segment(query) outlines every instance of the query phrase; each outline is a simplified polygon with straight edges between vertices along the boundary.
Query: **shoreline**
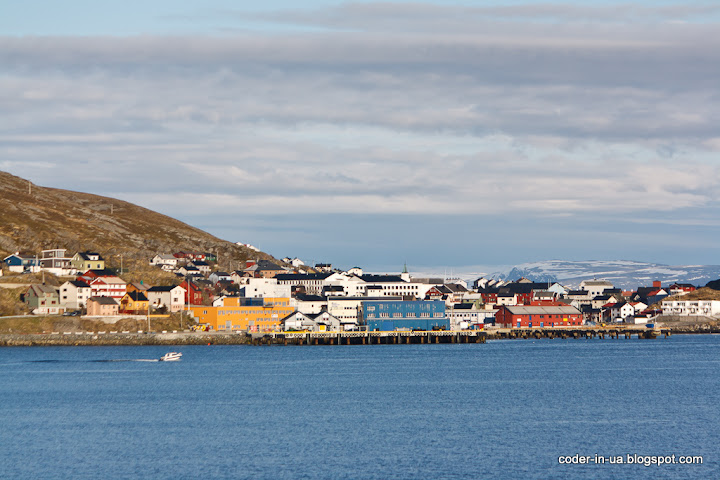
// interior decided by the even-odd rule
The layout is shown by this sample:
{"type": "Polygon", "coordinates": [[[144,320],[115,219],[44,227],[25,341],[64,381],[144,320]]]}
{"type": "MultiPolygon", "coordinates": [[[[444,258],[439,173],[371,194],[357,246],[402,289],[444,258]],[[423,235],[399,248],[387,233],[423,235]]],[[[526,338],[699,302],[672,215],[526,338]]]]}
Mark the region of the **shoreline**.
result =
{"type": "Polygon", "coordinates": [[[62,333],[42,334],[0,334],[0,347],[29,346],[144,346],[165,345],[169,346],[176,345],[248,345],[250,337],[242,333],[237,334],[185,332],[169,333],[121,333],[103,334],[80,332],[66,332],[62,333]]]}
{"type": "MultiPolygon", "coordinates": [[[[258,334],[249,334],[245,332],[229,333],[189,332],[140,333],[118,332],[100,334],[93,332],[60,332],[37,334],[0,334],[0,347],[27,346],[114,346],[199,345],[253,345],[253,337],[263,337],[258,334]]],[[[674,335],[720,334],[720,326],[712,325],[682,325],[672,326],[664,325],[674,335]]],[[[498,340],[503,339],[491,331],[487,331],[487,340],[498,340]]]]}

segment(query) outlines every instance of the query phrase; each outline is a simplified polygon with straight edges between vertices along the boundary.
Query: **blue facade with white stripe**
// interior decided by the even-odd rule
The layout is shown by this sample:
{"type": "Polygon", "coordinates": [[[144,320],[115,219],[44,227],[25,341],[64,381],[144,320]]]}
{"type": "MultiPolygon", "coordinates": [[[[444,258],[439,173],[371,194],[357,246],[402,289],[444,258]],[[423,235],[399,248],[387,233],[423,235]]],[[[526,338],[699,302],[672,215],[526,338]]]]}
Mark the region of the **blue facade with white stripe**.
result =
{"type": "Polygon", "coordinates": [[[445,314],[445,305],[444,301],[369,301],[363,302],[363,317],[369,331],[420,330],[430,330],[439,328],[450,329],[449,320],[445,314]]]}

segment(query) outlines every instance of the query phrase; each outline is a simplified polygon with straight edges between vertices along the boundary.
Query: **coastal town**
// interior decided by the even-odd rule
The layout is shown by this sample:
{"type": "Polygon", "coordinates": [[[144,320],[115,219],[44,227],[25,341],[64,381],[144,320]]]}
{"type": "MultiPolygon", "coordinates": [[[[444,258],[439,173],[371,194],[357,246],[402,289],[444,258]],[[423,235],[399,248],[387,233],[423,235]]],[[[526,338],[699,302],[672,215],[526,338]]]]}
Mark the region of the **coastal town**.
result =
{"type": "Polygon", "coordinates": [[[287,257],[278,262],[262,259],[247,261],[243,268],[227,272],[219,269],[217,256],[207,252],[184,251],[157,254],[147,261],[149,266],[166,272],[177,280],[171,285],[150,285],[144,280],[129,282],[123,279],[127,272],[122,269],[109,269],[101,253],[85,251],[68,255],[67,249],[57,248],[30,254],[18,252],[3,258],[3,272],[21,281],[24,275],[33,273],[57,277],[59,286],[53,287],[44,282],[28,285],[21,296],[28,313],[35,315],[58,315],[97,319],[110,323],[126,317],[159,317],[175,314],[185,315],[187,328],[200,331],[253,333],[298,331],[317,332],[342,331],[451,331],[533,327],[548,328],[608,324],[649,324],[660,315],[688,317],[713,317],[720,314],[720,300],[684,300],[683,296],[696,290],[696,286],[685,284],[662,285],[660,281],[625,292],[603,279],[584,280],[573,289],[555,282],[538,283],[524,278],[502,281],[481,277],[470,283],[461,279],[412,277],[405,266],[400,274],[367,274],[359,266],[343,271],[324,263],[308,266],[300,259],[287,257]]]}

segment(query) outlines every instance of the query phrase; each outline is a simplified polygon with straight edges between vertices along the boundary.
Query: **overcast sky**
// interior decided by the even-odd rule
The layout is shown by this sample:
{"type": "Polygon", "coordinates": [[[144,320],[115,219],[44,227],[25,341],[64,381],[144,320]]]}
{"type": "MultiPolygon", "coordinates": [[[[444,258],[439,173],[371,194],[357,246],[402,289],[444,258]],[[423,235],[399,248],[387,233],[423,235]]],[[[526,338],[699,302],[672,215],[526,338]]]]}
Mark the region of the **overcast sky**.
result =
{"type": "Polygon", "coordinates": [[[720,6],[715,2],[609,2],[461,1],[412,2],[264,1],[25,1],[4,3],[0,17],[0,169],[44,185],[112,196],[170,215],[228,240],[250,243],[278,257],[289,256],[346,267],[401,269],[404,262],[418,268],[513,264],[546,259],[622,259],[674,264],[717,264],[720,251],[719,181],[720,176],[720,6]]]}

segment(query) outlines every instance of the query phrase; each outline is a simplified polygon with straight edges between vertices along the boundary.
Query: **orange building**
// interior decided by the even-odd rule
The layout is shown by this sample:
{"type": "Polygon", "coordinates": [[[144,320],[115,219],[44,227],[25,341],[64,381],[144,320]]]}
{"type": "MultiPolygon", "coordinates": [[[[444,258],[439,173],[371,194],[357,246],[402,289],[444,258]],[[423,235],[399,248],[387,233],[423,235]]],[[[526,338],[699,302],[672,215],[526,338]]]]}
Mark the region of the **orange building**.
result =
{"type": "Polygon", "coordinates": [[[296,309],[290,305],[290,298],[283,297],[277,298],[254,298],[228,297],[223,300],[223,306],[189,306],[195,319],[201,324],[207,324],[217,331],[242,330],[254,332],[267,332],[281,329],[281,320],[296,309]]]}
{"type": "Polygon", "coordinates": [[[124,295],[120,302],[120,312],[125,313],[143,314],[144,313],[149,312],[149,302],[145,293],[137,291],[130,291],[124,295]]]}

